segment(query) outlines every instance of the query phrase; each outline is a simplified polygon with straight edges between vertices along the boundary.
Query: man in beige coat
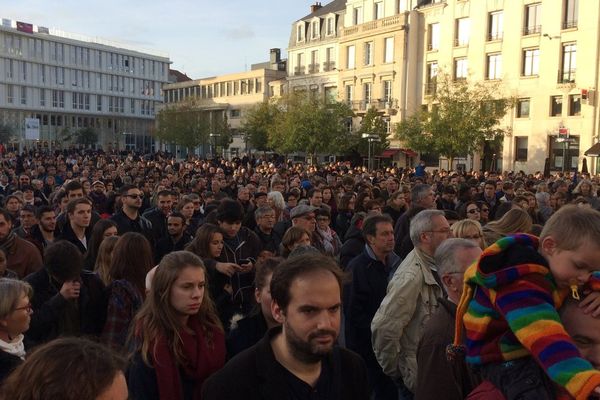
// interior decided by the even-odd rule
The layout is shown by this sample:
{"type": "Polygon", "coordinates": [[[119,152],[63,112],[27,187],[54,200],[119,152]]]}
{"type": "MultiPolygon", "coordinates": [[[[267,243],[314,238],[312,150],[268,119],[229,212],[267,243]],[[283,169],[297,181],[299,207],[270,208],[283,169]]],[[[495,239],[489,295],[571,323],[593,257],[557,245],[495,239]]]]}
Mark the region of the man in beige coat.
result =
{"type": "Polygon", "coordinates": [[[410,399],[415,390],[417,373],[416,351],[425,324],[438,307],[438,299],[444,295],[433,256],[437,248],[443,241],[452,236],[449,224],[441,210],[423,210],[412,219],[410,229],[410,237],[415,247],[407,256],[397,269],[388,285],[387,293],[372,321],[372,342],[375,355],[384,372],[399,384],[401,399],[410,399]],[[406,394],[404,386],[411,392],[406,394]]]}

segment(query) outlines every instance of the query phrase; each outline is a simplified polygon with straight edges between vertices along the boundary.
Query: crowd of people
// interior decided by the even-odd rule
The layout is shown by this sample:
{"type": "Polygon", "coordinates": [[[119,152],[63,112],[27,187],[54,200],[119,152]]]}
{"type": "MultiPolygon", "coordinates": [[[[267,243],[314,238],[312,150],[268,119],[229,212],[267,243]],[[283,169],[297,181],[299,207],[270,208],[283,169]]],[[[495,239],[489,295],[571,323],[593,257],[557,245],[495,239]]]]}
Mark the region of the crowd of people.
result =
{"type": "Polygon", "coordinates": [[[598,179],[585,174],[466,173],[389,167],[371,171],[342,162],[316,166],[250,157],[228,160],[176,159],[170,155],[74,151],[4,153],[0,169],[0,399],[247,399],[514,399],[587,398],[600,384],[600,296],[594,291],[600,289],[600,206],[598,179]]]}

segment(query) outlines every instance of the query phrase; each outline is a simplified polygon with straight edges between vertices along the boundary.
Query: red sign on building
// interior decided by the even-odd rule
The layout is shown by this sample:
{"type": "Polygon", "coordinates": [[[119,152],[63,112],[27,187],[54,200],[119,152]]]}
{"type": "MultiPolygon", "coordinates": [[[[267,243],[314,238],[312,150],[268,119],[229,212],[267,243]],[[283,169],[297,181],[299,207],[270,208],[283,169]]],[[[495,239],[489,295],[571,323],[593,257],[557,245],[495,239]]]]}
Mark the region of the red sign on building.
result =
{"type": "Polygon", "coordinates": [[[17,21],[17,30],[23,32],[32,34],[33,32],[33,25],[31,24],[17,21]]]}

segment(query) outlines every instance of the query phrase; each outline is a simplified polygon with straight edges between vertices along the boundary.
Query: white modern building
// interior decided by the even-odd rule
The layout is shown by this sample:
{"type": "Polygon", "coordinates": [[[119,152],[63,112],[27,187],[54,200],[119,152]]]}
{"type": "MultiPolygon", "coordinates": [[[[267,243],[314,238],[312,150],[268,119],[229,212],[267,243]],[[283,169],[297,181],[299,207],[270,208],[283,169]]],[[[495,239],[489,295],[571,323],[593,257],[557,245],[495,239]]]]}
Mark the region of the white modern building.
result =
{"type": "Polygon", "coordinates": [[[152,150],[154,145],[153,134],[156,104],[162,102],[162,85],[168,82],[169,59],[166,54],[142,50],[112,42],[77,35],[20,22],[3,19],[0,28],[0,124],[12,126],[17,141],[24,142],[25,119],[39,119],[39,140],[25,142],[29,145],[47,146],[64,145],[63,139],[78,130],[84,128],[92,128],[98,133],[99,145],[105,148],[152,150]]]}

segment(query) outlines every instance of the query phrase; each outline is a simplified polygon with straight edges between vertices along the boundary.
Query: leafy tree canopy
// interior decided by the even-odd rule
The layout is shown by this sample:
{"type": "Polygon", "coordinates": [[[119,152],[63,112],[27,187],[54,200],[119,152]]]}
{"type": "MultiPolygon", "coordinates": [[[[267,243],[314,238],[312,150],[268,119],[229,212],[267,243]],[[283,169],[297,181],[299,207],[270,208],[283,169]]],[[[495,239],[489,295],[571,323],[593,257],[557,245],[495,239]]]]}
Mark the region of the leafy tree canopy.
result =
{"type": "Polygon", "coordinates": [[[513,103],[512,99],[503,97],[498,84],[491,82],[471,82],[467,80],[454,80],[448,74],[440,73],[437,77],[435,84],[436,89],[427,108],[420,111],[407,118],[395,127],[396,136],[414,150],[431,153],[437,153],[452,159],[460,156],[471,155],[475,152],[481,150],[486,140],[496,140],[504,135],[506,131],[498,125],[513,103]]]}

